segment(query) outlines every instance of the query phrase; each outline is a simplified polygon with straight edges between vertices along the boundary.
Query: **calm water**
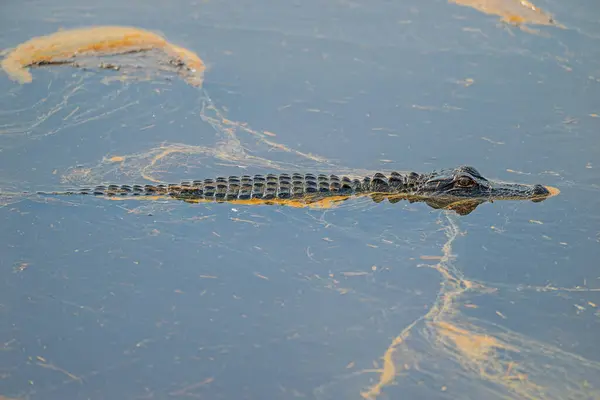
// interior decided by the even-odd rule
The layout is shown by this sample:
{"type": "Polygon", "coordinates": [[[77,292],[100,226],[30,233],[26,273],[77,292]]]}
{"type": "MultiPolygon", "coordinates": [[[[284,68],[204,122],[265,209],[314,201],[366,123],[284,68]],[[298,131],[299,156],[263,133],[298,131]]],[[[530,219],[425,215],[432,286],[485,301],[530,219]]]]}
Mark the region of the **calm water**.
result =
{"type": "Polygon", "coordinates": [[[191,1],[99,2],[66,0],[61,2],[5,1],[0,6],[0,48],[11,48],[35,36],[88,25],[128,25],[162,32],[170,41],[196,52],[209,65],[202,90],[165,76],[123,81],[115,71],[53,67],[33,69],[33,82],[22,86],[0,73],[0,314],[0,399],[159,399],[182,398],[229,399],[484,399],[600,399],[600,273],[597,260],[600,256],[600,139],[600,12],[593,1],[536,3],[566,27],[531,26],[537,33],[500,23],[497,17],[446,2],[297,2],[191,1]],[[235,174],[303,171],[337,173],[396,169],[422,171],[472,164],[488,178],[556,186],[562,194],[543,202],[494,202],[463,217],[417,204],[352,200],[332,209],[182,203],[174,201],[110,201],[99,198],[47,198],[10,195],[20,191],[54,190],[103,183],[148,183],[148,179],[173,182],[235,174]]]}

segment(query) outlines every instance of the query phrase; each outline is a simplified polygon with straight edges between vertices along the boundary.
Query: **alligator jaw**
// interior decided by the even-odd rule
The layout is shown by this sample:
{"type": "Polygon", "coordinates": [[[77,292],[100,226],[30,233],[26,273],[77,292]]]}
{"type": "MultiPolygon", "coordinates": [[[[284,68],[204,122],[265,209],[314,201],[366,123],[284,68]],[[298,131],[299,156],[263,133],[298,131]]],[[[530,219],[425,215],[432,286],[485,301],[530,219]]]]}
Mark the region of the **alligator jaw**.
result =
{"type": "Polygon", "coordinates": [[[531,200],[535,202],[540,202],[550,197],[556,196],[560,193],[559,189],[553,187],[540,185],[541,184],[532,185],[496,182],[490,182],[489,195],[489,201],[504,200],[531,200]]]}

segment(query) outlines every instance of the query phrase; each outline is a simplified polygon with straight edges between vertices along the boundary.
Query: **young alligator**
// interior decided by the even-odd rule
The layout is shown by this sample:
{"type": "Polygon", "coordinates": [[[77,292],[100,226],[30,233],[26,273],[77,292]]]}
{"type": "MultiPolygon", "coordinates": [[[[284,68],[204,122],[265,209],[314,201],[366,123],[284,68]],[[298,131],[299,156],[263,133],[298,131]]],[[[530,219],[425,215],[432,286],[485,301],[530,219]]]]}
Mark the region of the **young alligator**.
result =
{"type": "Polygon", "coordinates": [[[420,174],[414,172],[406,173],[392,172],[388,174],[379,173],[359,179],[346,176],[302,174],[279,174],[234,176],[184,182],[178,184],[158,185],[102,185],[94,187],[60,192],[37,192],[41,195],[86,195],[103,196],[113,199],[128,198],[132,196],[166,196],[192,203],[207,202],[227,202],[239,204],[275,204],[301,207],[328,208],[351,197],[370,197],[375,203],[388,199],[392,204],[402,200],[413,202],[424,202],[434,208],[451,209],[462,215],[470,214],[478,205],[488,201],[503,200],[531,200],[538,202],[559,193],[558,189],[539,185],[510,184],[490,181],[483,177],[474,167],[461,166],[456,168],[420,174]]]}

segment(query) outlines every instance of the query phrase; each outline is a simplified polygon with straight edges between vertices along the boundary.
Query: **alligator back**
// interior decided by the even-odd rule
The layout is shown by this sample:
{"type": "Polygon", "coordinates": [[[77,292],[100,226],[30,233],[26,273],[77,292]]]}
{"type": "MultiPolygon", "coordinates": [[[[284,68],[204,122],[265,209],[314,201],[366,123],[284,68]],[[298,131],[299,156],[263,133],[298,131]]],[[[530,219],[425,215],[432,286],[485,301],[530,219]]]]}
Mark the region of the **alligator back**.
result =
{"type": "Polygon", "coordinates": [[[416,173],[404,174],[393,172],[387,176],[381,173],[366,176],[361,179],[344,176],[318,174],[280,174],[231,176],[205,180],[185,181],[178,184],[138,185],[100,185],[93,188],[86,188],[63,192],[43,193],[39,194],[74,194],[116,197],[141,196],[159,196],[166,195],[183,199],[211,200],[215,201],[222,200],[228,201],[258,199],[262,200],[281,199],[295,199],[307,197],[348,196],[361,194],[382,193],[409,193],[418,182],[420,176],[416,173]]]}

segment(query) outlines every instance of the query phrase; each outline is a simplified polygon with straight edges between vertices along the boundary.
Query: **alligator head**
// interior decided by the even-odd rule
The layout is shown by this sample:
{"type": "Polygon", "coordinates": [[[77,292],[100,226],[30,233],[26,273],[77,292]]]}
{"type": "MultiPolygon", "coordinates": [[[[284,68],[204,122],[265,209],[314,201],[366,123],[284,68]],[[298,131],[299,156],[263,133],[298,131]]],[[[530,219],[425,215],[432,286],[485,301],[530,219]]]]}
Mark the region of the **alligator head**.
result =
{"type": "Polygon", "coordinates": [[[540,202],[558,193],[558,189],[543,186],[538,184],[534,185],[507,183],[487,180],[475,168],[468,166],[461,166],[456,168],[438,171],[428,174],[421,175],[415,194],[420,197],[431,207],[438,208],[452,209],[461,215],[469,214],[479,205],[485,202],[492,202],[498,200],[531,200],[535,202],[540,202]]]}

